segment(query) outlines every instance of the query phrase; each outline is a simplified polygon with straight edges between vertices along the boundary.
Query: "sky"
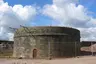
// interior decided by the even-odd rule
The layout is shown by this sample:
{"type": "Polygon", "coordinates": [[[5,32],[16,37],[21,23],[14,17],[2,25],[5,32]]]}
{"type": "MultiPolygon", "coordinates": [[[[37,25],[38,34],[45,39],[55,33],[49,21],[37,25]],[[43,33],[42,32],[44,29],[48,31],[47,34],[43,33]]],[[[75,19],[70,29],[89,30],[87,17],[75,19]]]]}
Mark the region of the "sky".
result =
{"type": "Polygon", "coordinates": [[[96,0],[0,0],[0,39],[3,40],[15,40],[13,39],[14,35],[14,31],[15,33],[14,29],[12,29],[9,27],[16,28],[20,28],[20,25],[27,26],[51,26],[49,25],[56,26],[63,26],[72,27],[77,29],[80,30],[81,40],[82,41],[96,41],[96,8],[95,3],[96,5],[96,0]]]}

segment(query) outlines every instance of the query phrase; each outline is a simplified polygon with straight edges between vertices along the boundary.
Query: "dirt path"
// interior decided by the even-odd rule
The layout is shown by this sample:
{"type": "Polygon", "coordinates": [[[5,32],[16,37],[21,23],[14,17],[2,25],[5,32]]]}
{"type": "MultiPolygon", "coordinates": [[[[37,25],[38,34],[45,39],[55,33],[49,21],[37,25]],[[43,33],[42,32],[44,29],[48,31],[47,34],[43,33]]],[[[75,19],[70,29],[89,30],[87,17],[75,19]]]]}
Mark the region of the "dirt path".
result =
{"type": "Polygon", "coordinates": [[[13,59],[0,59],[0,64],[96,64],[96,56],[93,57],[89,56],[87,57],[74,58],[60,59],[46,60],[33,60],[25,59],[27,60],[23,59],[24,60],[17,59],[19,60],[13,59]]]}

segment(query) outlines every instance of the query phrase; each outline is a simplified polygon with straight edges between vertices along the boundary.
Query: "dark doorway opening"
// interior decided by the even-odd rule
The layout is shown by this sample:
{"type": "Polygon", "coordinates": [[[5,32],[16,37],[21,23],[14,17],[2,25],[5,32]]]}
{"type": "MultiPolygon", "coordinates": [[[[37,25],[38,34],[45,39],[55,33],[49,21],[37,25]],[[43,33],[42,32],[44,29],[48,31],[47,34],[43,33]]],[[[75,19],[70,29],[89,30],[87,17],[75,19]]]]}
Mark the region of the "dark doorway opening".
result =
{"type": "Polygon", "coordinates": [[[36,58],[37,54],[37,49],[33,49],[33,58],[36,58]]]}

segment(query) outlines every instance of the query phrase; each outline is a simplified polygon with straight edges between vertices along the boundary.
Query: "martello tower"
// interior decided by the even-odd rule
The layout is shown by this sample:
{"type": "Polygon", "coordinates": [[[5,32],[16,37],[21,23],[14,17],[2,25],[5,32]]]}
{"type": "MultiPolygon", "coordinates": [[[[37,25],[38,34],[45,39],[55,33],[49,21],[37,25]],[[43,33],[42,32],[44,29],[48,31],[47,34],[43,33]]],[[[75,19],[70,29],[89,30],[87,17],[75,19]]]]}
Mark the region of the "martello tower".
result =
{"type": "Polygon", "coordinates": [[[49,26],[38,26],[34,27],[22,27],[16,30],[18,31],[15,32],[14,39],[14,51],[13,56],[19,58],[19,57],[28,58],[51,58],[66,57],[70,57],[79,55],[80,51],[80,31],[76,29],[67,27],[50,26],[49,26]]]}

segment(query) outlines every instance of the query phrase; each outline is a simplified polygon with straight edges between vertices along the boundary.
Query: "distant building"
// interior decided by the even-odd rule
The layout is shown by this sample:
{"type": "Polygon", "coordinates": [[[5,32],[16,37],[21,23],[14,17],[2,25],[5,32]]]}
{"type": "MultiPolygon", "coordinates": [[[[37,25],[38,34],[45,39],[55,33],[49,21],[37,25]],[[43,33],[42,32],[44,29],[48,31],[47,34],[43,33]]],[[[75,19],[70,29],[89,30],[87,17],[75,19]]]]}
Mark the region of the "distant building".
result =
{"type": "Polygon", "coordinates": [[[96,55],[96,41],[82,41],[81,44],[81,55],[96,55]]]}
{"type": "Polygon", "coordinates": [[[0,53],[6,53],[10,51],[11,53],[13,50],[13,46],[14,42],[13,41],[1,40],[0,41],[0,53]]]}

